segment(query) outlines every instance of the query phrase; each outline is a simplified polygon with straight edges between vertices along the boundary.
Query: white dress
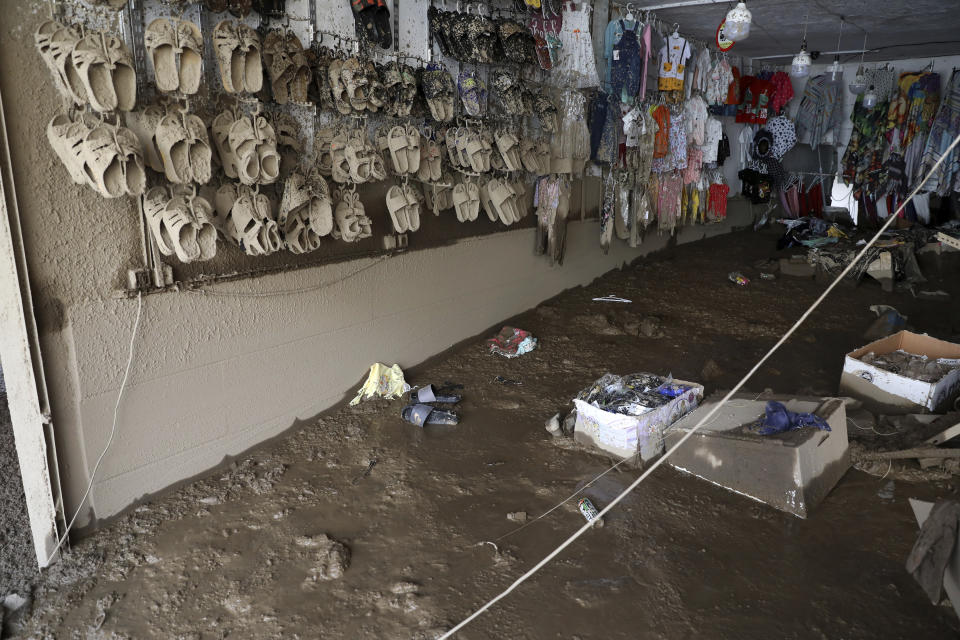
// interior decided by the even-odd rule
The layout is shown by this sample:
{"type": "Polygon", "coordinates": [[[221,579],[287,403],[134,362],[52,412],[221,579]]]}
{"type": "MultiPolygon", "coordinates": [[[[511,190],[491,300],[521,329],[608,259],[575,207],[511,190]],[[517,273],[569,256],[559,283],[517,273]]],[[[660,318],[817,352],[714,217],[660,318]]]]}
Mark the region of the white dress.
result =
{"type": "Polygon", "coordinates": [[[600,83],[596,65],[596,61],[591,32],[591,5],[585,2],[580,2],[576,9],[570,10],[571,3],[565,6],[562,29],[558,35],[562,45],[559,63],[553,66],[552,76],[559,86],[579,89],[599,87],[600,83]]]}

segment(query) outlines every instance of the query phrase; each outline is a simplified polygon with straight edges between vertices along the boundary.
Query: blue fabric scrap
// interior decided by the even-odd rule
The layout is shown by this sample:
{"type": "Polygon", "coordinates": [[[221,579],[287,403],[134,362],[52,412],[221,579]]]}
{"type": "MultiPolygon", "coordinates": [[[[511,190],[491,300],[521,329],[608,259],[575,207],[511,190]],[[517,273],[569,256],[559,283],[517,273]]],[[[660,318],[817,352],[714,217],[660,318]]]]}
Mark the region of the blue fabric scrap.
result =
{"type": "Polygon", "coordinates": [[[782,403],[774,401],[767,401],[765,417],[760,421],[759,435],[771,435],[799,429],[805,427],[813,427],[826,431],[832,431],[824,418],[811,413],[798,413],[789,411],[782,403]]]}

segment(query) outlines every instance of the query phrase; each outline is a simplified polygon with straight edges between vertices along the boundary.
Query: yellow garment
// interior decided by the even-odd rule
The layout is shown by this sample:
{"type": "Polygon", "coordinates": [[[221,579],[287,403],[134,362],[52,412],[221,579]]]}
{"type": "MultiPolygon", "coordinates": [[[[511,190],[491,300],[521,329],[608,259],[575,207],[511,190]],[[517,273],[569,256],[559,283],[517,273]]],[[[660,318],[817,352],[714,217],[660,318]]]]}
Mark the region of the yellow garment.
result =
{"type": "Polygon", "coordinates": [[[827,235],[828,237],[847,238],[848,236],[836,226],[832,225],[828,230],[827,235]]]}
{"type": "Polygon", "coordinates": [[[403,372],[397,364],[389,367],[379,362],[371,366],[367,379],[358,392],[357,396],[350,402],[351,406],[357,405],[362,399],[369,399],[376,395],[389,399],[399,397],[410,390],[410,386],[405,382],[403,372]]]}

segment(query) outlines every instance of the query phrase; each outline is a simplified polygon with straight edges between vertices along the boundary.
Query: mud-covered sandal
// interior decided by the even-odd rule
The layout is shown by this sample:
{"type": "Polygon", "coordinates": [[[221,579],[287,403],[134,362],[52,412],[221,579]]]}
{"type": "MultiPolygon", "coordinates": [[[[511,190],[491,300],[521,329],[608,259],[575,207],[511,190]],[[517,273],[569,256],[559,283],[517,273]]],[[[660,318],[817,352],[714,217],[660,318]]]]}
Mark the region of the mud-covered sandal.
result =
{"type": "Polygon", "coordinates": [[[450,395],[444,395],[456,387],[445,387],[435,388],[433,384],[429,384],[422,387],[412,389],[409,398],[409,403],[429,404],[429,403],[452,404],[456,404],[463,400],[461,396],[456,394],[450,395]]]}
{"type": "Polygon", "coordinates": [[[401,412],[401,417],[405,421],[420,427],[427,425],[457,425],[459,422],[459,416],[454,412],[439,409],[427,404],[417,404],[404,407],[401,412]]]}
{"type": "Polygon", "coordinates": [[[409,221],[407,215],[407,208],[408,204],[407,199],[402,189],[399,185],[393,185],[388,190],[386,196],[386,203],[394,229],[395,233],[406,233],[409,229],[409,221]]]}
{"type": "MultiPolygon", "coordinates": [[[[237,33],[239,40],[239,47],[238,52],[242,58],[242,75],[243,81],[242,90],[249,93],[257,93],[262,89],[263,81],[262,48],[260,36],[253,28],[241,22],[237,26],[237,33]]],[[[242,89],[237,88],[237,92],[242,89]]]]}
{"type": "Polygon", "coordinates": [[[175,24],[169,19],[160,17],[154,20],[146,27],[144,38],[148,56],[153,66],[156,86],[160,91],[169,92],[179,90],[180,82],[177,64],[177,33],[175,24]]]}
{"type": "Polygon", "coordinates": [[[240,49],[241,44],[236,24],[233,20],[223,20],[214,26],[213,35],[214,48],[223,88],[229,93],[236,93],[244,90],[244,56],[240,49]]]}

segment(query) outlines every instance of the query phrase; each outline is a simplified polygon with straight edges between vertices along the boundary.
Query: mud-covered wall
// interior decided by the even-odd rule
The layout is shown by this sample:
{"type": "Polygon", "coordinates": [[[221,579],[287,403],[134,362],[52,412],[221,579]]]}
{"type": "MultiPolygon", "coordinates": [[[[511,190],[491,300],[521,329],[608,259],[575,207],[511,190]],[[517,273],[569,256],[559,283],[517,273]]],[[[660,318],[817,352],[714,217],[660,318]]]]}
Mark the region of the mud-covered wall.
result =
{"type": "MultiPolygon", "coordinates": [[[[147,295],[128,386],[120,409],[117,434],[97,476],[90,503],[77,524],[114,514],[141,496],[201,472],[343,399],[375,360],[409,367],[567,288],[590,281],[612,267],[666,245],[672,239],[652,233],[639,250],[617,241],[607,256],[599,248],[599,224],[590,220],[570,224],[566,261],[561,268],[533,255],[534,230],[523,229],[463,240],[454,245],[404,254],[393,258],[347,262],[220,284],[212,295],[182,292],[147,295]],[[306,293],[260,297],[248,295],[307,288],[306,293]]],[[[45,127],[62,104],[34,47],[33,33],[48,11],[39,0],[5,0],[0,39],[0,85],[5,105],[17,189],[68,510],[73,511],[89,479],[89,473],[108,438],[137,306],[136,300],[117,298],[128,268],[138,265],[140,250],[136,203],[131,199],[106,200],[73,183],[45,140],[45,127]]],[[[692,228],[678,234],[682,243],[727,230],[730,225],[692,228]]]]}

